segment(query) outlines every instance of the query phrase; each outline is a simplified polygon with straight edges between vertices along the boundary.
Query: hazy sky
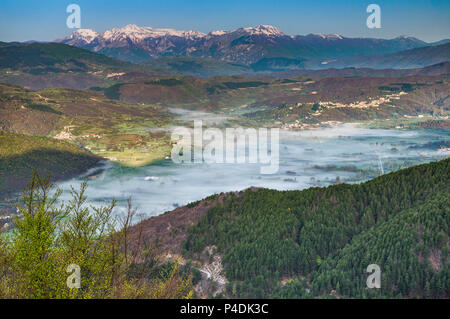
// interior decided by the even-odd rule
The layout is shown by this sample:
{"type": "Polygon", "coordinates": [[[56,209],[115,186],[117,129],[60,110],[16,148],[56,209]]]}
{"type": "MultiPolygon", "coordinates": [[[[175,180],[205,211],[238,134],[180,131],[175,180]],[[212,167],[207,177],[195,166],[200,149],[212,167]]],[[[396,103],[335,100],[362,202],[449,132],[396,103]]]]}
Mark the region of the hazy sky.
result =
{"type": "Polygon", "coordinates": [[[369,37],[392,38],[401,35],[410,35],[426,41],[435,41],[450,37],[450,0],[444,0],[327,0],[224,0],[218,1],[192,0],[188,1],[172,0],[76,0],[0,0],[0,41],[25,41],[29,40],[50,41],[70,34],[73,30],[66,27],[66,7],[73,2],[81,6],[81,27],[93,29],[102,32],[110,28],[133,24],[158,28],[172,28],[184,30],[197,30],[206,33],[213,30],[232,30],[240,27],[255,26],[259,24],[268,24],[278,27],[287,34],[336,33],[350,37],[369,37]],[[378,4],[381,8],[381,29],[369,29],[366,25],[367,16],[366,7],[372,3],[378,4]]]}

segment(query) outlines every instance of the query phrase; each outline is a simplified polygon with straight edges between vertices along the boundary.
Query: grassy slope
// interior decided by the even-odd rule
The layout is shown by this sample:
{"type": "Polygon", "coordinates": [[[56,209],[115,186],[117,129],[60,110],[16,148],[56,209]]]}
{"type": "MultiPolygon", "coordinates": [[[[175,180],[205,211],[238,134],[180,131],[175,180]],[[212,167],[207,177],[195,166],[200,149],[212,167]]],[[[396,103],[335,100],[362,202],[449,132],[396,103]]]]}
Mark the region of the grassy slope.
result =
{"type": "Polygon", "coordinates": [[[208,78],[198,78],[190,76],[179,77],[160,77],[146,78],[117,84],[104,90],[106,96],[124,101],[135,103],[156,103],[169,106],[192,109],[200,109],[217,110],[223,108],[230,108],[239,106],[256,101],[259,96],[266,96],[270,91],[278,89],[276,86],[273,87],[266,85],[272,83],[274,84],[280,82],[271,78],[251,78],[240,76],[224,76],[208,78]],[[264,88],[269,89],[269,92],[264,91],[264,88]]]}
{"type": "Polygon", "coordinates": [[[133,65],[82,49],[62,44],[54,43],[33,43],[31,44],[23,44],[0,47],[0,68],[9,68],[13,69],[39,67],[44,68],[48,68],[58,66],[58,70],[69,69],[69,67],[77,68],[87,71],[88,66],[105,67],[130,67],[133,65]],[[64,66],[65,62],[68,64],[64,66]]]}
{"type": "Polygon", "coordinates": [[[4,132],[0,130],[0,199],[4,199],[22,190],[29,180],[34,168],[45,177],[49,172],[54,180],[68,178],[77,175],[98,164],[100,158],[70,143],[56,140],[52,138],[4,132]]]}
{"type": "Polygon", "coordinates": [[[190,75],[204,77],[223,75],[235,75],[245,73],[250,73],[251,69],[246,66],[208,58],[200,58],[181,56],[169,56],[165,57],[160,57],[156,59],[151,59],[142,64],[152,69],[167,73],[182,75],[190,75]]]}
{"type": "Polygon", "coordinates": [[[408,124],[403,115],[411,115],[426,114],[437,117],[444,117],[449,114],[450,106],[447,98],[449,87],[448,76],[414,77],[399,78],[334,78],[318,79],[312,83],[304,85],[298,84],[297,95],[291,93],[281,97],[270,98],[259,103],[272,106],[264,110],[256,110],[245,115],[249,118],[265,125],[273,124],[275,119],[281,125],[296,125],[300,127],[314,126],[324,122],[331,121],[349,122],[356,121],[382,121],[381,125],[385,125],[394,127],[399,125],[403,126],[408,124]],[[373,101],[378,101],[378,105],[361,107],[354,105],[363,102],[367,105],[373,101]],[[389,118],[392,122],[384,122],[389,118]],[[320,101],[324,105],[319,105],[320,101]]]}
{"type": "Polygon", "coordinates": [[[62,89],[47,89],[39,91],[28,91],[15,86],[0,85],[0,126],[3,130],[12,132],[53,136],[63,133],[71,133],[63,137],[79,145],[90,148],[92,152],[103,157],[113,158],[127,165],[141,165],[163,157],[170,153],[170,143],[169,138],[166,134],[148,132],[148,129],[167,126],[172,121],[169,113],[160,106],[130,104],[108,99],[99,93],[62,89]]]}
{"type": "MultiPolygon", "coordinates": [[[[447,97],[449,88],[448,75],[425,76],[421,75],[404,77],[383,77],[379,78],[337,77],[312,79],[304,76],[282,79],[267,77],[221,76],[209,78],[181,77],[140,78],[139,80],[120,83],[104,89],[104,94],[110,98],[132,103],[156,103],[167,106],[191,109],[201,109],[239,115],[242,122],[248,121],[253,124],[268,126],[287,126],[294,125],[298,127],[319,126],[329,121],[352,122],[369,121],[392,118],[400,119],[405,115],[431,114],[435,116],[447,116],[449,111],[449,102],[447,97]],[[313,106],[321,101],[324,105],[313,106]],[[359,105],[364,102],[368,107],[359,105]],[[373,102],[378,105],[369,105],[373,102]]],[[[394,120],[393,125],[397,126],[394,120]]]]}
{"type": "Polygon", "coordinates": [[[76,89],[86,89],[93,86],[102,85],[106,83],[113,84],[116,78],[111,74],[119,74],[129,72],[146,72],[150,74],[153,73],[144,67],[121,61],[99,54],[82,49],[62,44],[54,43],[35,43],[29,44],[11,43],[0,47],[0,81],[6,83],[34,89],[40,89],[54,87],[62,87],[76,89]]]}

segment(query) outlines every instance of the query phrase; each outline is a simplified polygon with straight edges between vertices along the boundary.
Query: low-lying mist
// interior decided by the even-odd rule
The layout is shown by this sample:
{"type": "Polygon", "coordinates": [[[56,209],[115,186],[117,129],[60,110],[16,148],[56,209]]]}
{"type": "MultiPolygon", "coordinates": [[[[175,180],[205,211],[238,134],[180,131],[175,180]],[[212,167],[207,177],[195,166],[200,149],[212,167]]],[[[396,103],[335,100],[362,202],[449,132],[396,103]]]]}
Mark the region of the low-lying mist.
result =
{"type": "MultiPolygon", "coordinates": [[[[314,186],[325,186],[343,182],[352,183],[364,181],[394,170],[447,157],[450,154],[439,146],[449,142],[448,133],[440,131],[418,131],[384,130],[359,128],[352,125],[344,125],[339,127],[297,132],[280,131],[280,160],[278,173],[270,175],[260,175],[260,164],[175,164],[169,159],[159,163],[137,168],[125,168],[118,165],[109,163],[103,171],[89,176],[88,198],[89,204],[100,205],[105,204],[114,198],[119,201],[116,213],[120,214],[126,205],[126,200],[129,196],[140,213],[150,217],[203,198],[216,193],[242,190],[253,186],[284,190],[299,190],[314,186]]],[[[69,199],[70,184],[76,188],[86,176],[67,181],[58,185],[64,190],[63,200],[69,199]]]]}

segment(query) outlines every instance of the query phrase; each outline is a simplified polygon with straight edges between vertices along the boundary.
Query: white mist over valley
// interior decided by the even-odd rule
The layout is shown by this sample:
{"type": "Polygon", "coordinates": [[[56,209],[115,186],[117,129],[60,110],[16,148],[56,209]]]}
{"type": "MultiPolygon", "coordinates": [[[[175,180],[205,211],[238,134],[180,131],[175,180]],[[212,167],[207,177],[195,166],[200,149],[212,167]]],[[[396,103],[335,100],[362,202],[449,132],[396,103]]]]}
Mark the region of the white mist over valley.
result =
{"type": "Polygon", "coordinates": [[[276,174],[266,175],[260,174],[260,166],[266,164],[174,164],[171,159],[137,168],[125,168],[108,162],[101,172],[77,178],[58,184],[64,191],[63,200],[70,199],[70,185],[77,189],[82,181],[87,178],[89,183],[87,194],[89,203],[95,205],[105,205],[113,199],[118,201],[117,214],[126,208],[126,198],[131,197],[134,206],[138,208],[138,212],[148,217],[158,215],[175,208],[217,193],[243,190],[253,186],[281,190],[298,190],[316,186],[326,186],[342,182],[352,183],[364,181],[395,170],[448,157],[448,149],[443,149],[436,145],[449,142],[449,136],[443,131],[367,129],[347,124],[338,127],[296,132],[290,131],[280,131],[280,158],[279,169],[276,174]]]}

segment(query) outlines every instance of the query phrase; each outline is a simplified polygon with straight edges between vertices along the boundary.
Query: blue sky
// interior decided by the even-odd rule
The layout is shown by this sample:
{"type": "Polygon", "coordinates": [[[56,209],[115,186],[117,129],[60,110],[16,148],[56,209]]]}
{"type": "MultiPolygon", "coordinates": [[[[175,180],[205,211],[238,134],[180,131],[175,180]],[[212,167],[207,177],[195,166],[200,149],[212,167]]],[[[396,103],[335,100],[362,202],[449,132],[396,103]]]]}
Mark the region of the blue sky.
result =
{"type": "Polygon", "coordinates": [[[100,32],[115,27],[121,27],[128,24],[134,24],[159,28],[174,28],[184,30],[197,30],[205,33],[214,30],[232,30],[240,27],[255,26],[259,24],[268,24],[276,26],[288,34],[335,33],[351,37],[368,37],[391,38],[401,35],[410,35],[429,42],[450,37],[450,0],[371,0],[367,1],[355,0],[229,0],[214,1],[196,0],[185,1],[175,0],[68,0],[0,0],[0,41],[25,41],[29,40],[50,41],[70,34],[73,30],[66,27],[66,7],[73,2],[81,6],[81,28],[90,28],[100,32]],[[372,3],[378,4],[381,8],[381,29],[369,29],[366,25],[366,6],[372,3]]]}

